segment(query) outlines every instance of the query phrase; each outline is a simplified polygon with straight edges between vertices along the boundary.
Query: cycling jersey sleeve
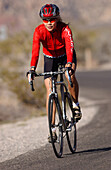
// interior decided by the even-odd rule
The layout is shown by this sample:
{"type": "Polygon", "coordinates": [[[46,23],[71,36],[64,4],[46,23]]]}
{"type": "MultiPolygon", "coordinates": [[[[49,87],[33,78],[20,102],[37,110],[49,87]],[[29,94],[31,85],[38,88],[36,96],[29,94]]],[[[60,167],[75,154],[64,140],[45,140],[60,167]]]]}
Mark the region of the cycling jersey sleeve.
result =
{"type": "Polygon", "coordinates": [[[71,62],[72,64],[73,58],[74,44],[71,30],[68,26],[64,29],[63,34],[63,36],[65,40],[65,45],[67,58],[67,62],[71,62]]]}
{"type": "Polygon", "coordinates": [[[31,67],[35,67],[36,69],[37,65],[39,56],[40,44],[40,34],[38,29],[36,28],[34,32],[33,38],[32,51],[32,56],[30,65],[31,67]]]}

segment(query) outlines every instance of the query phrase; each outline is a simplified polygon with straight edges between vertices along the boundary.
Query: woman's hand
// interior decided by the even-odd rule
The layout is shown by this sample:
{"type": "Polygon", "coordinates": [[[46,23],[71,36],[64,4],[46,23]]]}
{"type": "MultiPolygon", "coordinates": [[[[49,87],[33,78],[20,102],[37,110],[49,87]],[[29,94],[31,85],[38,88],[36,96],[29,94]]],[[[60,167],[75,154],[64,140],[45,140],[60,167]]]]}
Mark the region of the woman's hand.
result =
{"type": "Polygon", "coordinates": [[[30,82],[30,81],[34,80],[35,76],[35,71],[36,70],[32,69],[31,70],[27,72],[28,81],[30,82]]]}
{"type": "Polygon", "coordinates": [[[69,71],[70,76],[74,74],[75,72],[75,70],[74,63],[70,64],[71,63],[67,63],[65,66],[65,67],[70,69],[68,69],[69,71]]]}

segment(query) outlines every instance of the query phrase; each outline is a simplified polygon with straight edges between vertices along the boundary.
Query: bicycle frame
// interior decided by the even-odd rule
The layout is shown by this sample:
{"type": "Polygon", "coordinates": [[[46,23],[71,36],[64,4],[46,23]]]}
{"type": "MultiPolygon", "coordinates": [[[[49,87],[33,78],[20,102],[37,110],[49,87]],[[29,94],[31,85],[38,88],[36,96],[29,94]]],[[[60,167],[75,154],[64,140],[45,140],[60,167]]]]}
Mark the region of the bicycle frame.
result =
{"type": "MultiPolygon", "coordinates": [[[[62,119],[66,120],[65,104],[64,101],[64,88],[66,93],[67,91],[68,93],[68,90],[65,83],[64,84],[63,73],[64,75],[66,71],[67,73],[67,74],[71,87],[73,86],[72,84],[71,77],[71,75],[70,77],[68,70],[69,72],[69,67],[67,68],[65,68],[61,65],[59,63],[59,71],[52,72],[38,73],[40,74],[34,73],[34,75],[35,77],[49,75],[51,76],[51,87],[52,89],[50,95],[53,94],[54,94],[58,101],[59,104],[58,94],[57,91],[56,86],[60,85],[61,98],[62,102],[62,110],[61,107],[60,108],[62,116],[62,119]],[[60,81],[55,81],[55,77],[54,76],[56,75],[60,75],[60,81]],[[64,72],[63,70],[64,69],[64,72]]],[[[29,71],[30,76],[30,80],[29,84],[31,85],[31,90],[33,91],[35,90],[33,86],[33,80],[31,80],[33,77],[33,72],[32,75],[29,71]]],[[[64,122],[63,120],[64,130],[66,130],[66,127],[64,122]]],[[[60,106],[60,104],[58,105],[60,106]]]]}
{"type": "MultiPolygon", "coordinates": [[[[61,73],[60,76],[60,81],[55,81],[55,78],[53,77],[51,77],[52,81],[51,80],[52,85],[51,83],[52,87],[52,90],[50,94],[50,95],[53,94],[54,94],[58,101],[58,104],[59,102],[58,95],[56,86],[60,85],[58,86],[60,86],[60,90],[62,103],[62,110],[60,105],[61,104],[59,104],[61,112],[62,116],[62,119],[65,120],[66,120],[66,113],[65,109],[64,96],[64,90],[65,88],[65,92],[69,92],[68,91],[66,84],[64,82],[63,73],[61,73]]],[[[66,130],[66,126],[64,121],[63,120],[64,130],[66,130]]],[[[62,67],[59,67],[60,71],[62,71],[62,67]]]]}
{"type": "Polygon", "coordinates": [[[73,153],[76,151],[76,139],[77,141],[76,134],[76,120],[75,120],[73,111],[72,106],[72,100],[67,88],[66,84],[65,84],[63,76],[65,73],[65,71],[67,71],[67,75],[71,86],[72,87],[71,77],[70,77],[68,68],[64,68],[64,72],[62,65],[61,67],[59,66],[60,71],[52,72],[40,73],[38,74],[34,72],[34,73],[30,71],[28,74],[30,74],[30,80],[31,90],[34,91],[33,82],[33,74],[35,77],[40,76],[50,75],[51,77],[51,92],[49,96],[48,109],[49,130],[50,132],[51,142],[49,141],[52,144],[55,155],[59,158],[62,156],[63,152],[63,139],[66,135],[70,151],[73,153]],[[53,139],[53,134],[52,129],[53,131],[55,127],[58,133],[58,134],[56,139],[53,139]],[[57,86],[60,86],[60,93],[62,105],[61,107],[59,97],[58,95],[57,86]],[[58,81],[55,79],[55,75],[60,75],[60,81],[58,81]],[[67,106],[68,106],[69,109],[67,113],[67,106]],[[63,133],[65,133],[64,137],[63,134],[63,133]],[[71,117],[70,115],[71,112],[71,117]],[[54,105],[54,109],[53,107],[54,105]],[[67,105],[66,104],[67,102],[67,105]],[[56,116],[58,117],[55,117],[56,116]]]}

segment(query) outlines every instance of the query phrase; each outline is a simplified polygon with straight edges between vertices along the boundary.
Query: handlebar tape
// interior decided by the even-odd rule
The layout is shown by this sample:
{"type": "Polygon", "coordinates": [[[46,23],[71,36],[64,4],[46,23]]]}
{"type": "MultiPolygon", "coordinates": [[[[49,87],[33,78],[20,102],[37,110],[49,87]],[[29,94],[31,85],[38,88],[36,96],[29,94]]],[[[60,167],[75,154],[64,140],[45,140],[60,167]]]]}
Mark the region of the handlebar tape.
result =
{"type": "Polygon", "coordinates": [[[70,85],[71,85],[72,88],[73,86],[73,84],[71,80],[71,76],[69,74],[69,69],[66,70],[66,71],[70,85]]]}

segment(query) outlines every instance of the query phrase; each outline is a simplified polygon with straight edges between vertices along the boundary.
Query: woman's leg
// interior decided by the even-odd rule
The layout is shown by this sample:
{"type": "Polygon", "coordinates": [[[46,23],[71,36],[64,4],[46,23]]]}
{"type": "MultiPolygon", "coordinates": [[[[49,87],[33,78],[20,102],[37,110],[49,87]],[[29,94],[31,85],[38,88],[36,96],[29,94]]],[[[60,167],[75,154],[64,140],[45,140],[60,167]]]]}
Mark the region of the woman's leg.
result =
{"type": "Polygon", "coordinates": [[[50,78],[46,78],[44,81],[47,93],[46,91],[46,110],[48,116],[48,105],[49,95],[51,92],[51,79],[50,78]]]}
{"type": "MultiPolygon", "coordinates": [[[[45,86],[47,91],[46,96],[46,110],[48,116],[48,107],[49,95],[51,92],[51,78],[47,78],[43,81],[45,82],[45,86]]],[[[54,103],[53,108],[53,115],[52,124],[55,124],[55,111],[56,113],[55,109],[56,111],[55,105],[54,103]]]]}
{"type": "MultiPolygon", "coordinates": [[[[74,72],[71,76],[72,84],[73,82],[73,87],[71,87],[68,79],[67,75],[66,73],[66,78],[68,82],[68,87],[70,92],[73,99],[73,108],[76,115],[75,115],[78,121],[79,120],[80,120],[82,116],[81,110],[80,107],[78,100],[79,90],[79,86],[75,76],[75,72],[76,68],[75,70],[75,65],[76,64],[72,63],[72,68],[74,71],[74,72]]],[[[67,68],[67,63],[66,66],[67,68]]]]}
{"type": "MultiPolygon", "coordinates": [[[[66,78],[68,82],[68,87],[72,97],[73,97],[73,99],[74,103],[78,103],[79,87],[77,80],[75,76],[75,72],[72,76],[71,74],[71,80],[73,84],[73,87],[71,87],[68,79],[67,74],[65,74],[66,78]]],[[[75,70],[75,65],[73,62],[72,67],[72,69],[75,70]]],[[[66,66],[67,66],[67,65],[66,64],[66,66]]]]}

